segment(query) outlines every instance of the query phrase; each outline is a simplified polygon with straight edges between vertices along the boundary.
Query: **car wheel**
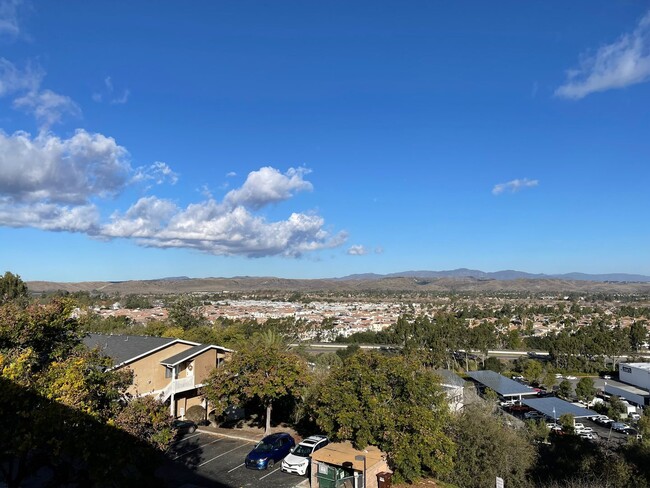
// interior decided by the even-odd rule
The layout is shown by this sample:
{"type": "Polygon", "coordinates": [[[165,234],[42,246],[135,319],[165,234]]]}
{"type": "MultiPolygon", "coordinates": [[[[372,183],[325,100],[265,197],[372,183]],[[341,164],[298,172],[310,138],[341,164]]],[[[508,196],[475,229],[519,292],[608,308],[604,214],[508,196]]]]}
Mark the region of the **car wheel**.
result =
{"type": "Polygon", "coordinates": [[[269,459],[267,463],[267,469],[271,469],[274,465],[274,461],[273,459],[269,459]]]}
{"type": "Polygon", "coordinates": [[[188,430],[189,433],[191,434],[195,432],[196,430],[196,426],[190,426],[188,430]]]}

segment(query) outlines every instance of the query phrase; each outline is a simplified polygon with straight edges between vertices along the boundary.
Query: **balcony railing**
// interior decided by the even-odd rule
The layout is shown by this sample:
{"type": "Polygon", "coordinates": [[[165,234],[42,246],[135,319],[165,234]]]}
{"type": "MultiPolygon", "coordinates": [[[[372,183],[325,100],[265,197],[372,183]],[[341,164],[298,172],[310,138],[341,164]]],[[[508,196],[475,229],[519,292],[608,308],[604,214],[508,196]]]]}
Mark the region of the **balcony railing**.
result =
{"type": "Polygon", "coordinates": [[[198,386],[195,382],[194,376],[172,380],[163,390],[160,395],[162,401],[166,401],[171,395],[193,389],[198,386]]]}

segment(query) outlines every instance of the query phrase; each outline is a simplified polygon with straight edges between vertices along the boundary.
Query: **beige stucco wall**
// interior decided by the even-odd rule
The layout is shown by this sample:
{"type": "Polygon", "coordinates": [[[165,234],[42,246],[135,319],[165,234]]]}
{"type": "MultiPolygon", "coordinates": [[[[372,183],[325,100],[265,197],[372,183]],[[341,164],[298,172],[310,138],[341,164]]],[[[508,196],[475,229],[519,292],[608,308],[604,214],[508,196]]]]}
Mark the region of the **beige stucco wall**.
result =
{"type": "Polygon", "coordinates": [[[194,367],[193,371],[195,376],[195,382],[199,384],[203,383],[211,371],[216,367],[217,361],[217,350],[211,349],[206,351],[193,359],[194,363],[194,367]]]}
{"type": "Polygon", "coordinates": [[[134,380],[133,385],[129,388],[128,393],[135,394],[144,394],[163,389],[170,383],[171,378],[165,378],[165,367],[160,362],[178,353],[187,350],[193,346],[187,344],[177,343],[156,352],[127,365],[134,373],[134,380]]]}

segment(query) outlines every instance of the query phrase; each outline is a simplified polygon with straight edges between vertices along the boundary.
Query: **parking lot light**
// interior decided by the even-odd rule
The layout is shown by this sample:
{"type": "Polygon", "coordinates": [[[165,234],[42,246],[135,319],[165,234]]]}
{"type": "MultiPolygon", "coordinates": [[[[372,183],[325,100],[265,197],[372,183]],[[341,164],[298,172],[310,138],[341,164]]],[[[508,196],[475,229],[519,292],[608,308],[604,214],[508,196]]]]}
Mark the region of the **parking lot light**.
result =
{"type": "Polygon", "coordinates": [[[356,455],[354,460],[363,461],[363,488],[366,488],[367,485],[366,480],[366,456],[364,455],[356,455]]]}

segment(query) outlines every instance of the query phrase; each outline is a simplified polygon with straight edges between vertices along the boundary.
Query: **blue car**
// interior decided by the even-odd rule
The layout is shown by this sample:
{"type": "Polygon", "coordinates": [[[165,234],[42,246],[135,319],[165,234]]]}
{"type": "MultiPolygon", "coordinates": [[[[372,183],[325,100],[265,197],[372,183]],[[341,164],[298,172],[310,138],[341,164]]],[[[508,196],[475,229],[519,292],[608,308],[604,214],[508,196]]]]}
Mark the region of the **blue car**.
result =
{"type": "Polygon", "coordinates": [[[263,438],[256,446],[246,457],[245,464],[246,468],[262,470],[273,467],[275,463],[281,460],[290,453],[291,449],[295,446],[295,442],[291,435],[287,433],[276,433],[263,438]]]}

